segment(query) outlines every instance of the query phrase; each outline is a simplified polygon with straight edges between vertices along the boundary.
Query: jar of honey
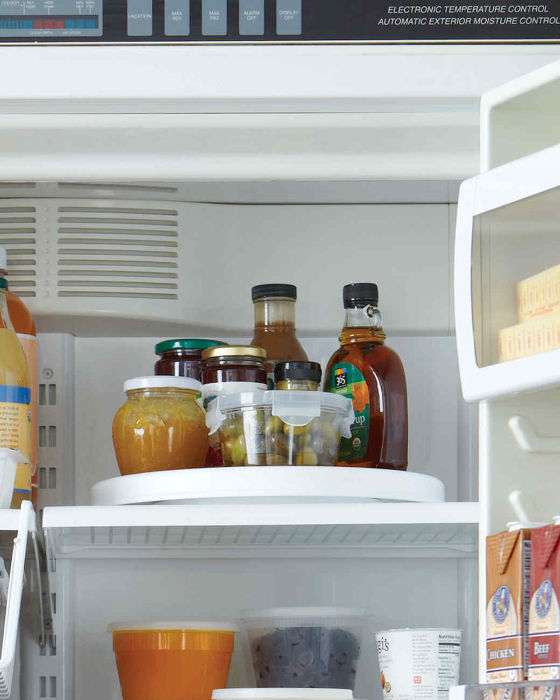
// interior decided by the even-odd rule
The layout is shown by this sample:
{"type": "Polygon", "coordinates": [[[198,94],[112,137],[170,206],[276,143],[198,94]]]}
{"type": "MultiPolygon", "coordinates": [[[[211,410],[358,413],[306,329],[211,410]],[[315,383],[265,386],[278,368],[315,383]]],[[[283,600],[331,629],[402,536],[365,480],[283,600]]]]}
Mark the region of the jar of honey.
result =
{"type": "Polygon", "coordinates": [[[118,465],[122,475],[155,471],[203,467],[208,449],[208,431],[205,424],[205,413],[197,402],[202,386],[200,382],[190,378],[166,376],[144,376],[125,381],[124,390],[128,399],[116,413],[113,423],[113,441],[118,465]]]}

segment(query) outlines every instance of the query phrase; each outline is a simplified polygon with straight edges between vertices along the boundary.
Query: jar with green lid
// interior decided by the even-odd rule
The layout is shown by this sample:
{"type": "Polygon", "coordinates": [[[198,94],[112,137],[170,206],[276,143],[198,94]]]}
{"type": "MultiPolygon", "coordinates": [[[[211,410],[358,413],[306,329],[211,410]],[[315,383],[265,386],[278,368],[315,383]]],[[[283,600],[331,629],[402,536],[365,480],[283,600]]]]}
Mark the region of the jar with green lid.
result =
{"type": "Polygon", "coordinates": [[[220,341],[208,339],[171,339],[156,343],[155,352],[160,358],[155,364],[154,371],[156,375],[180,376],[187,377],[202,381],[202,352],[208,348],[227,345],[220,341]]]}
{"type": "Polygon", "coordinates": [[[306,361],[289,361],[276,364],[274,372],[275,389],[282,390],[317,391],[319,387],[321,380],[322,371],[319,363],[306,361]]]}

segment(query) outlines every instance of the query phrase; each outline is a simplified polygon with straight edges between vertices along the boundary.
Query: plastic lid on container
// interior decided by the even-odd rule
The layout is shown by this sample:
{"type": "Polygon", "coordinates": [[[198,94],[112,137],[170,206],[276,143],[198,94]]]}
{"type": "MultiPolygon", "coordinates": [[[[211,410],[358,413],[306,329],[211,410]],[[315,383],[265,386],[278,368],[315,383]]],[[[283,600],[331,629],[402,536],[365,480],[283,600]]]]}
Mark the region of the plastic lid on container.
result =
{"type": "Polygon", "coordinates": [[[131,622],[113,622],[108,624],[107,632],[124,631],[161,630],[196,630],[228,632],[239,632],[238,626],[230,622],[210,621],[154,621],[144,622],[133,621],[131,622]]]}
{"type": "Polygon", "coordinates": [[[352,700],[353,694],[351,690],[347,689],[317,688],[236,688],[232,689],[217,689],[212,692],[212,700],[328,700],[352,700]]]}
{"type": "Polygon", "coordinates": [[[126,392],[137,389],[163,388],[186,389],[201,392],[202,388],[202,383],[197,380],[191,378],[162,375],[156,375],[154,376],[142,376],[129,379],[124,382],[123,391],[126,392]]]}
{"type": "Polygon", "coordinates": [[[272,283],[253,286],[251,292],[252,300],[253,302],[264,298],[279,297],[297,300],[297,288],[295,285],[283,283],[272,283]]]}
{"type": "Polygon", "coordinates": [[[506,525],[508,531],[510,532],[517,531],[521,529],[533,529],[543,527],[548,523],[540,522],[533,522],[513,521],[509,521],[506,525]]]}
{"type": "Polygon", "coordinates": [[[266,609],[248,610],[242,612],[240,618],[244,620],[272,619],[276,620],[311,619],[324,620],[334,618],[339,619],[341,618],[362,619],[370,617],[369,611],[363,608],[359,608],[332,606],[314,606],[310,607],[279,607],[266,609]]]}
{"type": "Polygon", "coordinates": [[[320,384],[322,373],[321,365],[317,362],[303,361],[293,361],[280,362],[275,365],[274,372],[274,379],[276,383],[281,381],[292,380],[292,381],[305,380],[320,384]]]}
{"type": "Polygon", "coordinates": [[[355,418],[351,399],[334,393],[314,391],[290,391],[270,390],[272,391],[244,392],[216,397],[207,407],[207,426],[210,430],[210,434],[214,434],[219,428],[225,419],[225,412],[237,410],[244,408],[261,408],[270,407],[272,415],[276,416],[289,425],[301,427],[307,425],[325,409],[339,414],[341,436],[351,438],[350,428],[355,418]]]}
{"type": "Polygon", "coordinates": [[[343,303],[345,308],[356,305],[359,306],[370,304],[377,307],[379,297],[378,288],[375,283],[351,283],[353,284],[348,284],[343,287],[343,303]]]}
{"type": "Polygon", "coordinates": [[[165,351],[181,349],[192,350],[204,350],[211,347],[227,345],[224,342],[210,339],[170,339],[168,340],[158,342],[155,347],[155,353],[158,354],[165,351]]]}
{"type": "Polygon", "coordinates": [[[202,359],[205,360],[216,357],[253,357],[262,359],[266,359],[266,350],[260,347],[249,345],[222,345],[224,346],[212,347],[202,351],[202,359]]]}

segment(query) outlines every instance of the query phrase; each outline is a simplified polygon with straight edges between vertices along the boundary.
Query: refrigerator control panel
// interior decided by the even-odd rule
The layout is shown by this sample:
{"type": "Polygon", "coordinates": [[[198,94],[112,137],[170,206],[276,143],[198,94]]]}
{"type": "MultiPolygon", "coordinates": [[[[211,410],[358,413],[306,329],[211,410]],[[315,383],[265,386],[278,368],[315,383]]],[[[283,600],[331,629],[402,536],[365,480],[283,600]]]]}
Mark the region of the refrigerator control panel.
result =
{"type": "Polygon", "coordinates": [[[0,0],[0,36],[3,40],[10,39],[16,39],[38,40],[43,38],[64,39],[79,39],[87,37],[93,37],[98,38],[103,36],[103,0],[0,0]]]}
{"type": "Polygon", "coordinates": [[[560,41],[560,0],[547,0],[542,4],[505,3],[501,5],[436,3],[420,4],[415,0],[0,0],[0,43],[227,43],[257,43],[414,42],[518,42],[560,41]]]}

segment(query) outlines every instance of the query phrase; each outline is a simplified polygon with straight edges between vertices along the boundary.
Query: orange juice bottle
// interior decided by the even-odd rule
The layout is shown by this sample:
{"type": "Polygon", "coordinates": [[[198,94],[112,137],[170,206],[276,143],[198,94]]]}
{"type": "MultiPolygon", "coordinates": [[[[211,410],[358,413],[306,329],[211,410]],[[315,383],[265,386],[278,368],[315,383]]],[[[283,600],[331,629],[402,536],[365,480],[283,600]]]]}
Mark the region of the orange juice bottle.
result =
{"type": "MultiPolygon", "coordinates": [[[[35,506],[37,502],[38,473],[37,466],[38,442],[38,401],[37,392],[38,388],[37,377],[37,339],[35,325],[31,314],[21,299],[6,287],[7,307],[10,320],[21,344],[25,354],[28,366],[31,395],[31,436],[30,453],[32,490],[30,496],[35,506]]],[[[6,279],[7,263],[6,249],[0,246],[0,278],[6,279]]]]}
{"type": "Polygon", "coordinates": [[[7,285],[6,280],[0,277],[0,447],[20,450],[28,459],[18,465],[15,480],[12,507],[18,508],[23,500],[29,500],[31,496],[31,467],[29,459],[31,443],[31,394],[27,362],[25,354],[14,329],[8,312],[7,285]]]}

